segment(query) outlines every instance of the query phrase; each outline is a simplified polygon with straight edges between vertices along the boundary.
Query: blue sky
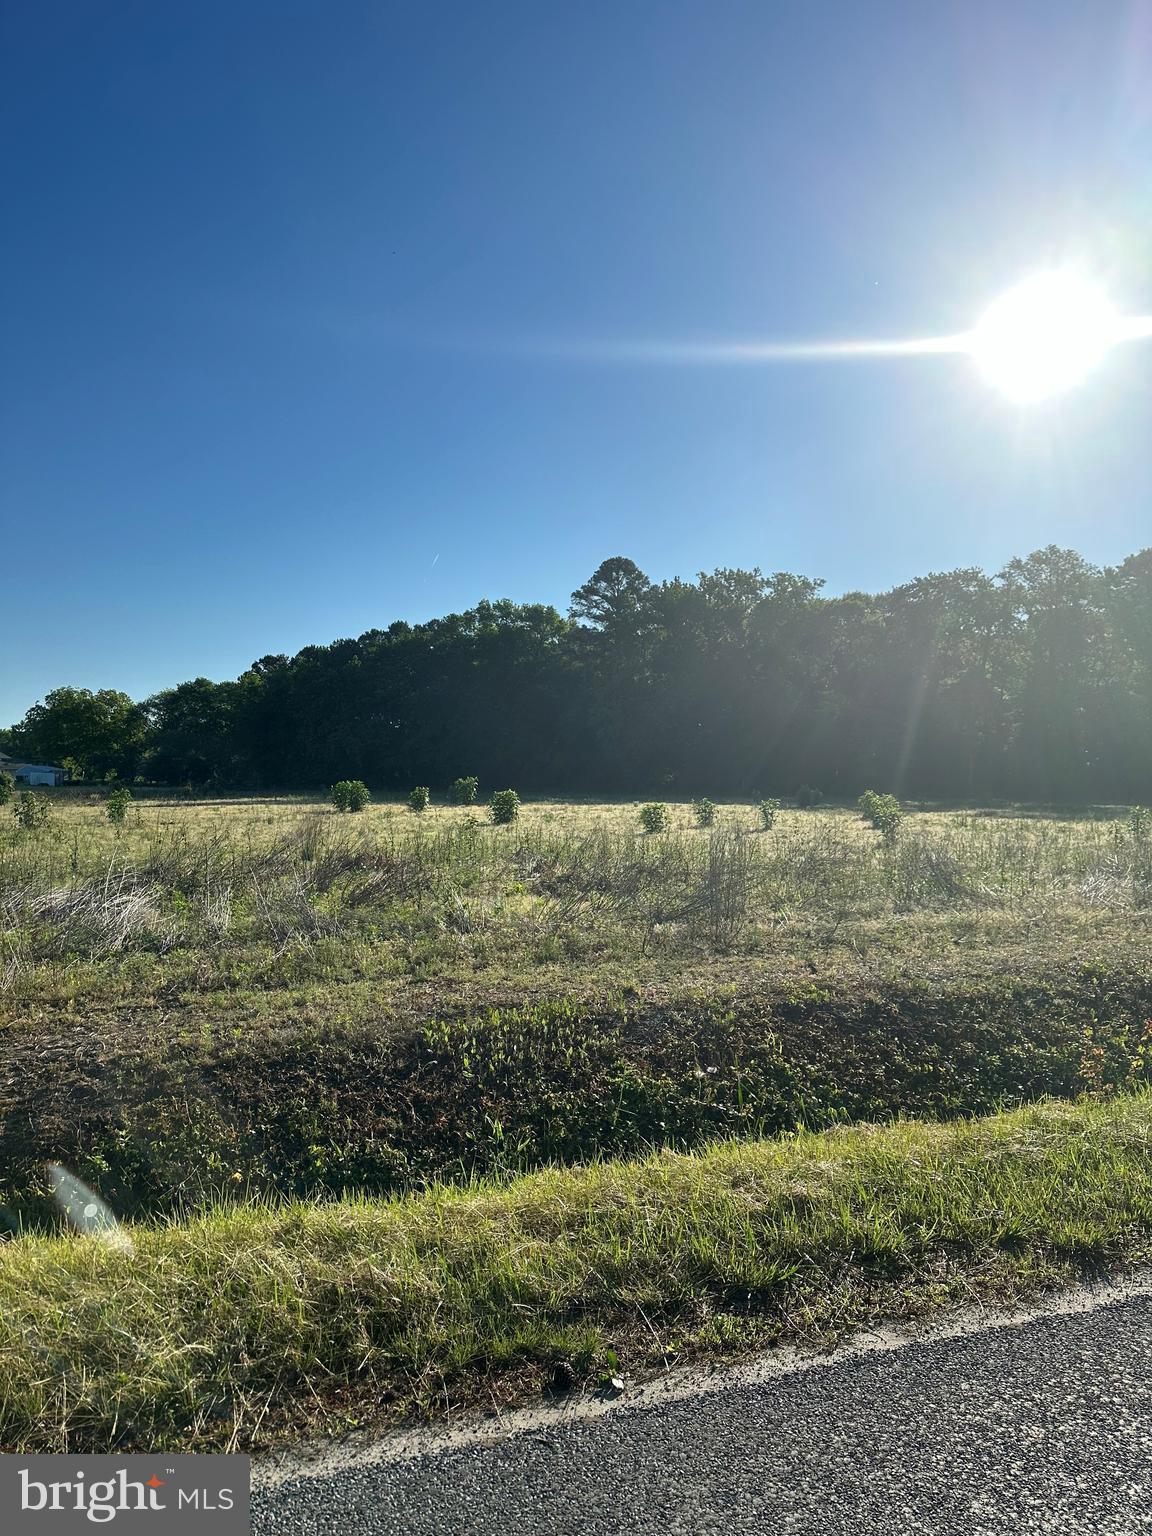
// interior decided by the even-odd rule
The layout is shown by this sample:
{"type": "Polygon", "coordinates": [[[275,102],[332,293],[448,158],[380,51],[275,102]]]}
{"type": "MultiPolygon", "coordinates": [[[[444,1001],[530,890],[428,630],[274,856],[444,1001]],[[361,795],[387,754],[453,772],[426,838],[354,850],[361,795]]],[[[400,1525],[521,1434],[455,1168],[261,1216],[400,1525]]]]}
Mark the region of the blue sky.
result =
{"type": "Polygon", "coordinates": [[[0,494],[5,528],[0,583],[5,625],[0,722],[59,684],[121,687],[137,697],[190,676],[233,677],[256,657],[502,596],[559,604],[609,554],[628,553],[655,579],[733,564],[825,576],[830,591],[885,587],[931,569],[1000,562],[1053,540],[1108,563],[1152,541],[1152,345],[1118,349],[1080,390],[1026,411],[995,395],[962,357],[726,366],[621,358],[627,344],[920,335],[963,330],[1002,289],[1052,261],[1076,260],[1132,312],[1152,312],[1152,5],[1093,0],[789,3],[784,0],[553,0],[372,4],[351,0],[1,1],[0,118],[6,226],[0,248],[0,494]]]}

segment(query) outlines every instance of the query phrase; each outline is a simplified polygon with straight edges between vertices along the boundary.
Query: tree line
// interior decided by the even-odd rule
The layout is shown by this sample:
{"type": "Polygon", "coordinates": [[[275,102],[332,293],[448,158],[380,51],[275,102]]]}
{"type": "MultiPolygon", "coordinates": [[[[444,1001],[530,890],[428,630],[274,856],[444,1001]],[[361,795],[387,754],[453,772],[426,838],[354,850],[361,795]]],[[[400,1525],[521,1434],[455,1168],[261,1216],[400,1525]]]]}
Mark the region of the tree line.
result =
{"type": "Polygon", "coordinates": [[[265,655],[233,682],[196,678],[137,702],[114,690],[55,689],[0,738],[0,747],[15,756],[67,764],[79,778],[262,789],[306,789],[359,778],[378,790],[447,785],[462,774],[531,791],[575,794],[760,795],[812,784],[837,797],[877,784],[908,797],[1146,800],[1152,790],[1152,548],[1104,569],[1052,545],[989,574],[974,568],[927,575],[885,592],[824,596],[821,581],[791,573],[722,568],[690,580],[653,581],[624,556],[606,560],[575,593],[566,617],[551,605],[482,600],[474,609],[416,624],[403,621],[294,655],[265,655]]]}

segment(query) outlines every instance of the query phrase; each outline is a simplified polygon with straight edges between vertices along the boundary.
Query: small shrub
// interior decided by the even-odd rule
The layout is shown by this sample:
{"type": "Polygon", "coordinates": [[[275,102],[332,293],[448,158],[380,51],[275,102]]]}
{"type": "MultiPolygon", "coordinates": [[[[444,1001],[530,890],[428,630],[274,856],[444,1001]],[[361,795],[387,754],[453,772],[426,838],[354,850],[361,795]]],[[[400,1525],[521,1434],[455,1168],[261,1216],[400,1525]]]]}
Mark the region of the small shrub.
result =
{"type": "Polygon", "coordinates": [[[119,787],[110,793],[105,803],[105,810],[108,821],[114,826],[122,826],[125,821],[132,799],[131,791],[126,787],[119,787]]]}
{"type": "Polygon", "coordinates": [[[767,798],[760,801],[758,808],[761,819],[763,830],[771,830],[774,826],[777,814],[780,808],[780,802],[778,798],[767,798]]]}
{"type": "Polygon", "coordinates": [[[882,798],[875,790],[868,789],[858,798],[857,805],[862,817],[870,822],[875,808],[882,798]]]}
{"type": "Polygon", "coordinates": [[[9,804],[13,797],[15,781],[13,776],[6,771],[0,771],[0,805],[9,804]]]}
{"type": "Polygon", "coordinates": [[[408,797],[408,805],[413,812],[422,813],[427,809],[430,802],[430,792],[428,786],[417,786],[410,793],[408,797]]]}
{"type": "Polygon", "coordinates": [[[668,807],[665,803],[655,802],[642,806],[639,813],[640,820],[643,830],[648,833],[654,833],[667,830],[671,822],[671,815],[668,807]]]}
{"type": "Polygon", "coordinates": [[[795,804],[802,809],[813,808],[823,803],[825,798],[822,791],[810,785],[804,784],[799,787],[795,794],[795,804]]]}
{"type": "Polygon", "coordinates": [[[35,830],[48,827],[51,822],[51,809],[47,796],[24,791],[12,807],[12,812],[21,828],[25,830],[35,830]]]}
{"type": "Polygon", "coordinates": [[[1132,806],[1129,811],[1129,829],[1134,840],[1142,842],[1152,839],[1152,809],[1144,806],[1132,806]]]}
{"type": "Polygon", "coordinates": [[[362,811],[370,800],[370,793],[366,785],[361,780],[344,780],[336,783],[331,787],[330,796],[333,804],[337,810],[354,813],[362,811]]]}
{"type": "Polygon", "coordinates": [[[490,798],[489,809],[491,819],[494,824],[501,825],[512,823],[518,818],[521,804],[519,794],[513,789],[505,789],[494,793],[490,798]]]}
{"type": "Polygon", "coordinates": [[[474,776],[456,778],[449,791],[451,802],[458,805],[470,805],[476,802],[478,794],[478,779],[474,776]]]}
{"type": "Polygon", "coordinates": [[[693,812],[696,824],[699,828],[707,828],[714,825],[717,807],[709,798],[700,798],[693,803],[693,812]]]}
{"type": "Polygon", "coordinates": [[[881,794],[873,790],[868,790],[858,799],[858,806],[863,817],[889,842],[893,841],[903,819],[903,811],[897,798],[890,794],[881,794]]]}
{"type": "Polygon", "coordinates": [[[886,808],[879,812],[873,824],[887,844],[894,842],[904,818],[904,812],[898,807],[892,808],[886,808]]]}

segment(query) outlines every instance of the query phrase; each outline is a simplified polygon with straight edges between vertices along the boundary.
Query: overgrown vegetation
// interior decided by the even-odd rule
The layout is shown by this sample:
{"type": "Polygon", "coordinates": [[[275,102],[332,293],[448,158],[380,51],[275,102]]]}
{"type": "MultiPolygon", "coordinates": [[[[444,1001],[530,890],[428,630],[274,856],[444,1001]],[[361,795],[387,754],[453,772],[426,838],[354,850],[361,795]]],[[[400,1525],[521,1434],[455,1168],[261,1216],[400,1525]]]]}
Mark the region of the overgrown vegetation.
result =
{"type": "Polygon", "coordinates": [[[850,811],[780,812],[768,838],[758,806],[723,806],[703,834],[680,805],[674,830],[649,838],[631,806],[526,805],[516,823],[492,828],[468,810],[377,805],[353,821],[308,804],[137,802],[128,824],[109,827],[102,802],[61,798],[51,827],[0,836],[0,963],[8,1028],[0,1039],[5,1105],[0,1117],[0,1195],[12,1223],[46,1215],[43,1160],[63,1161],[126,1213],[164,1210],[250,1190],[281,1194],[398,1189],[481,1171],[769,1132],[843,1119],[970,1114],[1048,1094],[1095,1092],[1143,1082],[1152,993],[1145,961],[1152,908],[1152,840],[1129,812],[1081,818],[909,811],[899,842],[888,846],[850,811]]]}
{"type": "Polygon", "coordinates": [[[388,1034],[364,1025],[354,1029],[185,1038],[158,1049],[154,1038],[63,1058],[42,1048],[4,1053],[8,1103],[0,1128],[0,1192],[10,1224],[54,1219],[43,1175],[45,1161],[61,1162],[92,1185],[123,1215],[192,1209],[259,1194],[284,1197],[400,1191],[425,1184],[601,1157],[633,1156],[654,1144],[689,1149],[717,1137],[756,1136],[862,1119],[947,1118],[1052,1096],[1103,1095],[1146,1083],[1152,1058],[1152,979],[1143,967],[1117,965],[1044,975],[887,981],[881,989],[792,983],[709,996],[687,993],[663,1002],[570,1000],[441,1015],[416,1028],[388,1034]]]}
{"type": "Polygon", "coordinates": [[[122,826],[126,820],[128,811],[132,803],[131,791],[125,787],[121,786],[111,791],[105,802],[105,810],[108,821],[114,826],[122,826]]]}
{"type": "Polygon", "coordinates": [[[333,806],[339,811],[356,813],[362,811],[370,802],[371,796],[367,787],[361,780],[341,780],[332,785],[330,795],[333,806]]]}
{"type": "Polygon", "coordinates": [[[894,842],[904,818],[904,813],[899,801],[896,797],[890,794],[880,794],[873,790],[867,790],[859,799],[858,804],[862,815],[874,829],[880,832],[884,840],[889,843],[894,842]]]}
{"type": "Polygon", "coordinates": [[[396,1409],[534,1388],[561,1356],[594,1381],[613,1351],[630,1365],[764,1342],[799,1326],[817,1330],[983,1288],[1008,1291],[1144,1253],[1152,1208],[1148,1102],[1140,1096],[1152,1062],[1152,825],[1140,808],[1070,816],[1009,808],[951,812],[904,807],[896,838],[849,809],[715,803],[703,828],[691,802],[659,803],[661,836],[647,835],[640,806],[523,803],[513,790],[493,795],[487,821],[466,805],[362,804],[355,818],[307,801],[159,799],[139,790],[123,822],[110,823],[104,793],[39,796],[49,816],[0,829],[0,1082],[0,1218],[13,1238],[0,1247],[0,1440],[30,1448],[256,1442],[278,1428],[365,1418],[387,1393],[396,1409]],[[131,1249],[35,1234],[59,1220],[43,1172],[51,1160],[88,1182],[121,1218],[173,1217],[176,1225],[132,1229],[131,1249]],[[1049,1097],[1081,1102],[979,1125],[932,1125],[1049,1097]]]}
{"type": "Polygon", "coordinates": [[[11,806],[12,812],[19,827],[25,831],[46,830],[52,822],[51,803],[45,794],[28,791],[23,791],[11,806]]]}
{"type": "Polygon", "coordinates": [[[436,1190],[392,1203],[350,1202],[224,1211],[188,1224],[133,1229],[117,1244],[74,1238],[24,1238],[0,1247],[0,1442],[9,1450],[203,1449],[266,1443],[289,1428],[349,1428],[409,1410],[512,1399],[538,1391],[560,1359],[586,1380],[792,1337],[809,1344],[870,1320],[923,1311],[958,1297],[1010,1297],[1102,1266],[1147,1258],[1152,1230],[1152,1104],[1144,1097],[1034,1109],[963,1124],[847,1128],[784,1139],[719,1145],[703,1153],[540,1173],[508,1184],[436,1190]]]}
{"type": "MultiPolygon", "coordinates": [[[[609,987],[698,964],[719,976],[718,957],[743,955],[779,970],[811,963],[820,971],[869,954],[912,966],[947,955],[957,965],[970,948],[1015,948],[1017,933],[1083,945],[1100,924],[1140,921],[1152,910],[1152,842],[1143,813],[1107,812],[1080,818],[999,812],[907,812],[898,843],[886,846],[848,811],[773,812],[773,837],[752,836],[765,817],[754,806],[722,806],[704,836],[690,830],[687,806],[676,808],[677,829],[654,839],[642,826],[670,826],[674,812],[661,804],[638,825],[634,806],[521,805],[512,790],[495,797],[497,816],[517,812],[498,834],[469,812],[432,806],[417,819],[390,803],[346,821],[312,803],[252,801],[186,803],[138,798],[129,823],[109,827],[101,799],[58,797],[43,823],[44,794],[21,796],[7,832],[0,829],[0,961],[9,1016],[35,1018],[188,1000],[235,1015],[238,995],[296,993],[337,987],[349,998],[364,985],[447,982],[457,987],[489,974],[517,990],[548,968],[556,991],[593,974],[609,987]],[[126,918],[111,946],[102,929],[53,915],[106,903],[126,918]]],[[[350,1017],[343,1001],[330,1012],[336,1021],[350,1017]]]]}
{"type": "Polygon", "coordinates": [[[800,805],[818,804],[818,790],[849,800],[871,783],[901,795],[1085,800],[1147,798],[1152,735],[1152,549],[1100,570],[1070,550],[1049,547],[1009,563],[994,576],[972,569],[928,575],[886,592],[825,597],[819,580],[792,573],[729,569],[655,583],[624,556],[606,560],[573,595],[567,618],[548,605],[496,601],[420,624],[396,623],[289,656],[264,655],[235,681],[192,680],[138,703],[112,690],[55,689],[7,734],[3,750],[63,764],[94,780],[312,788],[352,774],[379,792],[425,782],[439,792],[465,763],[484,782],[571,793],[759,798],[805,786],[800,805]]]}
{"type": "Polygon", "coordinates": [[[648,838],[630,806],[528,805],[514,825],[486,826],[466,809],[375,806],[353,823],[308,803],[188,805],[138,799],[129,824],[112,829],[95,801],[61,799],[52,825],[0,838],[0,955],[9,1027],[1,1039],[0,1197],[12,1224],[48,1216],[42,1163],[65,1162],[124,1213],[174,1209],[254,1190],[281,1195],[405,1189],[433,1179],[674,1145],[858,1118],[976,1114],[1013,1101],[1137,1086],[1145,1077],[1152,983],[1140,958],[1152,915],[1152,840],[1134,813],[1074,821],[1013,814],[909,813],[899,843],[887,845],[850,811],[774,812],[773,837],[756,836],[758,806],[717,806],[716,823],[700,834],[681,805],[676,829],[648,838]]]}
{"type": "Polygon", "coordinates": [[[659,802],[653,802],[640,807],[639,818],[641,826],[645,832],[649,834],[666,831],[671,824],[671,815],[667,805],[659,802]]]}
{"type": "Polygon", "coordinates": [[[517,820],[520,813],[520,797],[515,789],[506,789],[494,793],[489,800],[490,819],[494,825],[507,825],[517,820]]]}

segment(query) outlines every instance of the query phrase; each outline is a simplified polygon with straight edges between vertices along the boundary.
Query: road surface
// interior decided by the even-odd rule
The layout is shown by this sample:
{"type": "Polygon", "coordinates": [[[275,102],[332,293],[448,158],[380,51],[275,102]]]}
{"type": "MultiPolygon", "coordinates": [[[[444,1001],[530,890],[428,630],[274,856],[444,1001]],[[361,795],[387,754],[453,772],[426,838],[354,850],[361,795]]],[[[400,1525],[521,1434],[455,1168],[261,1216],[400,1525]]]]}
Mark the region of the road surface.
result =
{"type": "Polygon", "coordinates": [[[335,1465],[321,1475],[298,1476],[294,1466],[257,1486],[254,1509],[255,1536],[377,1536],[786,1536],[980,1536],[1004,1533],[1115,1536],[1152,1532],[1152,1296],[1138,1293],[992,1328],[845,1354],[828,1364],[766,1374],[589,1417],[576,1410],[552,1410],[511,1436],[335,1465]]]}

